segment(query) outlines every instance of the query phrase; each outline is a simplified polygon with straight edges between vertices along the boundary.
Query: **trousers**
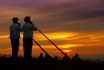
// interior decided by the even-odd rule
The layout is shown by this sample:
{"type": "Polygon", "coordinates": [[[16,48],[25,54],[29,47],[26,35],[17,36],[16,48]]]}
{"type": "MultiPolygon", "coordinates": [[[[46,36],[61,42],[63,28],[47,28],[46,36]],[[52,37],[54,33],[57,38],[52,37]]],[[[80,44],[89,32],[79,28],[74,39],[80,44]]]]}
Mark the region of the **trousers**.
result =
{"type": "Polygon", "coordinates": [[[24,54],[24,58],[28,60],[32,58],[31,53],[32,55],[32,47],[33,43],[32,38],[23,38],[23,46],[24,54]]]}
{"type": "Polygon", "coordinates": [[[12,50],[12,59],[17,59],[19,47],[19,39],[11,38],[11,42],[12,50]]]}

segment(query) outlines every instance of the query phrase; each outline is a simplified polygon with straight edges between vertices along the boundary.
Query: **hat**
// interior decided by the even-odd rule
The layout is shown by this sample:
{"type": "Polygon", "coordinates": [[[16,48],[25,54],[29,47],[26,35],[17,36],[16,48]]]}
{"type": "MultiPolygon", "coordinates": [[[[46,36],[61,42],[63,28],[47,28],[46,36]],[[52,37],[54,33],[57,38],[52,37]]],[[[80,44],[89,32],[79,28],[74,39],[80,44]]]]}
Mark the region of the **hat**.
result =
{"type": "Polygon", "coordinates": [[[16,17],[15,17],[11,20],[20,20],[16,17]]]}
{"type": "Polygon", "coordinates": [[[28,20],[30,19],[30,16],[27,16],[23,19],[28,20]]]}

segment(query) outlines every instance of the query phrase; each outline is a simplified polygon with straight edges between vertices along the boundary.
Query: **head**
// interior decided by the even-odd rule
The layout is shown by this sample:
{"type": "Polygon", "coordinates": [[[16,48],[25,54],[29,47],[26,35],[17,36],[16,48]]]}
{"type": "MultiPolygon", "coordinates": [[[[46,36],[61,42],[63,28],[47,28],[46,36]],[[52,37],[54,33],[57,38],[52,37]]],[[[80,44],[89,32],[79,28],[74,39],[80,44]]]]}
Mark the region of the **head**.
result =
{"type": "Polygon", "coordinates": [[[63,53],[65,54],[66,57],[67,55],[67,53],[63,53]]]}
{"type": "Polygon", "coordinates": [[[18,20],[20,20],[16,17],[15,17],[11,20],[13,20],[13,23],[18,23],[18,20]]]}
{"type": "Polygon", "coordinates": [[[76,52],[75,56],[78,57],[78,54],[76,52]]]}
{"type": "Polygon", "coordinates": [[[43,56],[42,52],[41,54],[40,52],[40,56],[43,56]]]}
{"type": "Polygon", "coordinates": [[[27,16],[24,18],[24,22],[30,22],[30,18],[31,17],[27,16]]]}

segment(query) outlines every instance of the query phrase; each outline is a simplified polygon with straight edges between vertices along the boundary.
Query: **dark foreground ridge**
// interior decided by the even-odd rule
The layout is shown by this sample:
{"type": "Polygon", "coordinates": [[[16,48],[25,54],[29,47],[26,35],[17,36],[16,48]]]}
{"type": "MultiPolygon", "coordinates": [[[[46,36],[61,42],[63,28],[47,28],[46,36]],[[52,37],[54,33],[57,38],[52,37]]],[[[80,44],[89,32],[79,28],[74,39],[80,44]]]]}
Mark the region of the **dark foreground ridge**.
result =
{"type": "Polygon", "coordinates": [[[83,60],[81,61],[67,60],[41,60],[37,58],[32,58],[32,60],[30,61],[26,61],[22,58],[18,58],[18,59],[14,61],[9,57],[0,57],[0,70],[104,70],[104,63],[102,62],[100,62],[100,63],[88,60],[84,60],[83,62],[83,60]]]}

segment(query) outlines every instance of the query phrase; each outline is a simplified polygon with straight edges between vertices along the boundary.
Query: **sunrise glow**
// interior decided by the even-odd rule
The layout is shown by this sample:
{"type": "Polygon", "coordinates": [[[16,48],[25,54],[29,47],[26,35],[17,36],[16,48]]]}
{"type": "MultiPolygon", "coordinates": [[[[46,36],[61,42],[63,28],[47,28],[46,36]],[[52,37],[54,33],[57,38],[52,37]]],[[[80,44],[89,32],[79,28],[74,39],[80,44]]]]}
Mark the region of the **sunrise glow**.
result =
{"type": "MultiPolygon", "coordinates": [[[[24,21],[24,17],[26,16],[30,16],[31,18],[31,20],[37,28],[43,32],[51,41],[59,47],[62,51],[67,53],[70,52],[69,56],[73,56],[76,53],[80,54],[81,56],[84,55],[84,56],[87,55],[90,57],[89,55],[91,55],[92,59],[97,53],[97,56],[103,58],[104,52],[104,1],[102,0],[26,0],[25,2],[21,0],[0,0],[0,13],[1,11],[0,18],[0,54],[7,54],[11,55],[11,42],[9,36],[10,33],[9,28],[12,23],[13,23],[11,19],[14,17],[18,17],[19,19],[18,23],[19,22],[23,27],[24,21]]],[[[63,56],[57,48],[51,43],[50,43],[38,30],[33,32],[33,39],[35,39],[50,55],[54,56],[56,55],[63,56]]],[[[32,55],[34,56],[38,56],[41,52],[44,53],[33,41],[33,48],[32,55]]],[[[23,34],[21,31],[20,36],[20,40],[19,55],[23,55],[23,34]]]]}

